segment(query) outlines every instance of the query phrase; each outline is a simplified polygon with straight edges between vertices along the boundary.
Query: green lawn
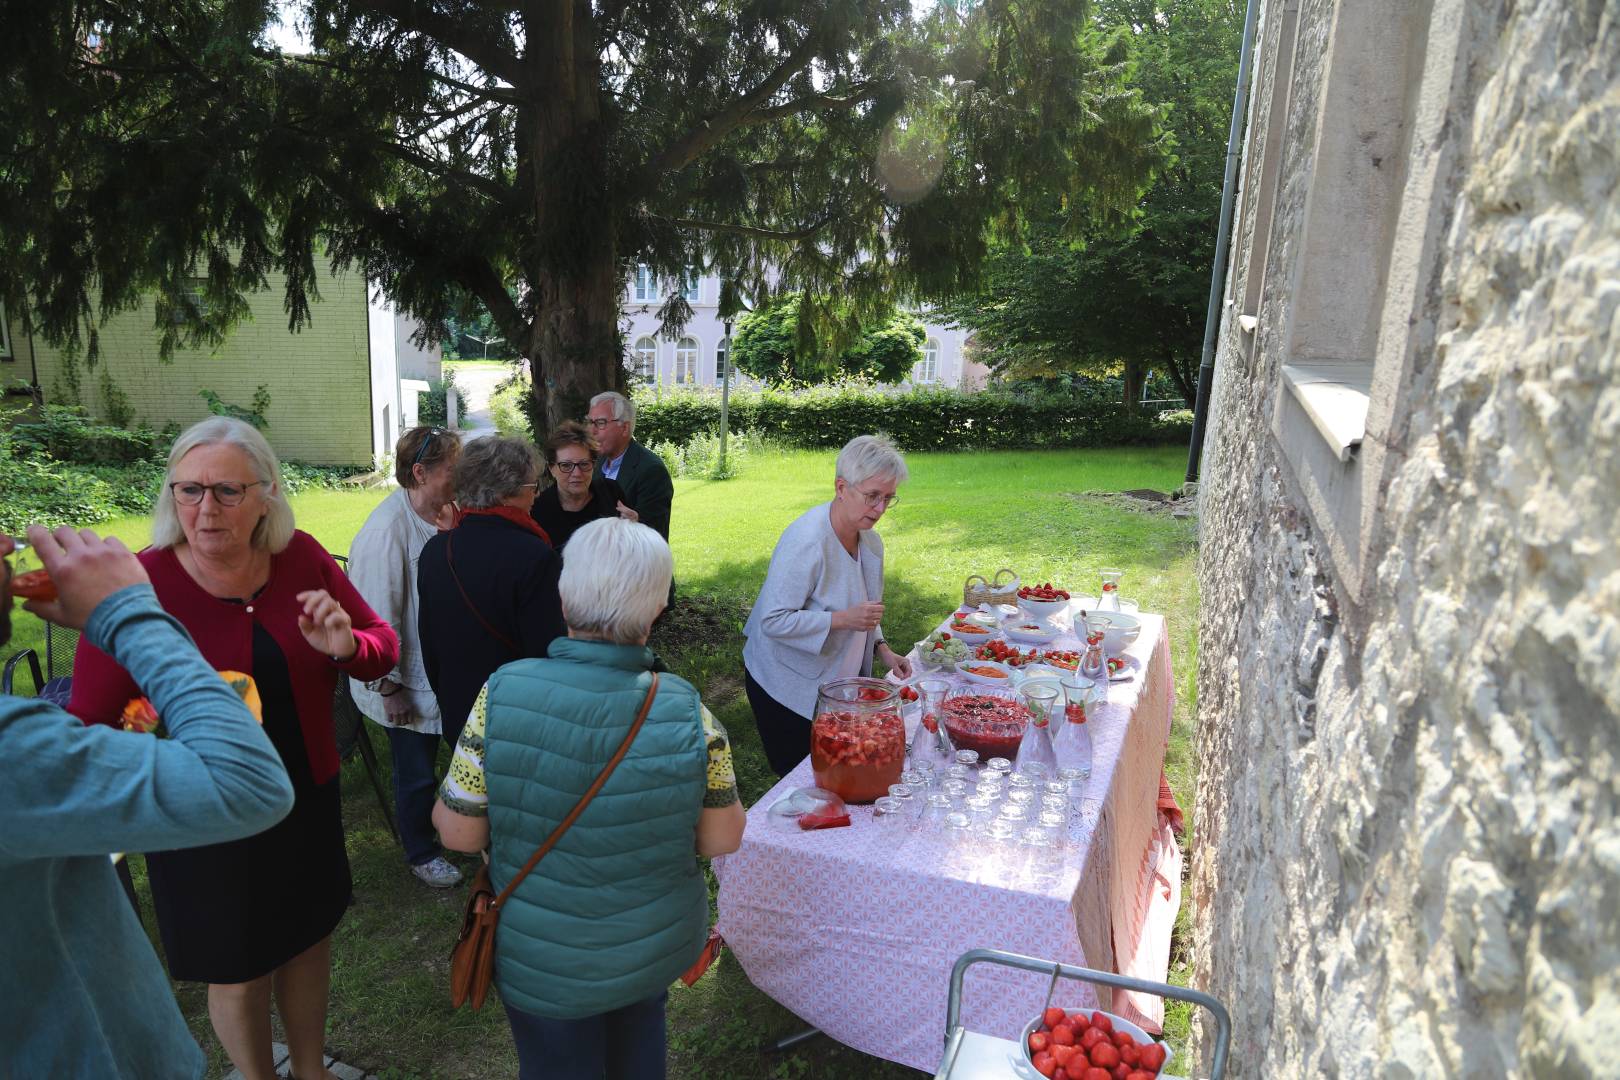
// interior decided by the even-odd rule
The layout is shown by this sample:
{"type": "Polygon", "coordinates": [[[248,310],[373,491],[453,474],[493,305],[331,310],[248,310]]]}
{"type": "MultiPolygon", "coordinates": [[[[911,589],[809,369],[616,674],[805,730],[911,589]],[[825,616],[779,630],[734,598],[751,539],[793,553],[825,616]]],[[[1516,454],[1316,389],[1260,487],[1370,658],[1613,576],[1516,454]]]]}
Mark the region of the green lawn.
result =
{"type": "MultiPolygon", "coordinates": [[[[880,524],[887,551],[885,631],[897,645],[918,639],[960,599],[964,576],[1009,566],[1025,577],[1093,591],[1103,565],[1126,569],[1122,593],[1168,616],[1178,692],[1167,770],[1184,807],[1190,811],[1194,772],[1190,735],[1197,614],[1193,525],[1166,514],[1129,510],[1084,493],[1147,487],[1167,492],[1180,483],[1185,453],[1177,448],[913,455],[900,502],[880,524]]],[[[344,769],[345,810],[357,900],[336,935],[329,1047],[341,1059],[393,1077],[486,1077],[516,1072],[510,1037],[499,1007],[453,1013],[446,1007],[446,956],[459,916],[463,893],[431,894],[405,872],[357,760],[344,769]]],[[[833,452],[791,452],[754,458],[730,481],[677,480],[672,540],[683,600],[654,638],[672,668],[693,681],[733,736],[742,796],[751,803],[773,784],[741,688],[741,626],[781,529],[799,513],[831,495],[833,452]]],[[[913,1073],[818,1038],[781,1056],[761,1057],[760,1046],[801,1026],[794,1016],[754,989],[728,955],[695,988],[672,990],[669,1007],[671,1076],[684,1078],[779,1077],[910,1077],[913,1073]]],[[[343,552],[379,494],[319,492],[294,500],[299,524],[334,551],[343,552]]],[[[209,1030],[201,988],[180,986],[179,1001],[217,1068],[225,1062],[209,1030]]],[[[145,522],[117,522],[109,529],[132,543],[144,542],[145,522]]],[[[37,637],[37,622],[18,611],[19,641],[37,637]]],[[[1186,1030],[1186,1012],[1173,1011],[1169,1031],[1178,1043],[1186,1030]]]]}

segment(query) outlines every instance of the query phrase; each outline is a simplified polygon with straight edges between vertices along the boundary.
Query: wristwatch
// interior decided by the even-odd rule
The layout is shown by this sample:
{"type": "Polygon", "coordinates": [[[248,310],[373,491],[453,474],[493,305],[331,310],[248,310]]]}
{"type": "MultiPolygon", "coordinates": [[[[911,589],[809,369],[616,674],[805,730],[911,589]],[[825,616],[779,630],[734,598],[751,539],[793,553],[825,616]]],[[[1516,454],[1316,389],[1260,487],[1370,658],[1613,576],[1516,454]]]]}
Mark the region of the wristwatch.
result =
{"type": "Polygon", "coordinates": [[[367,690],[378,694],[385,697],[392,696],[402,690],[403,686],[399,684],[395,684],[395,690],[384,692],[383,687],[385,683],[394,682],[389,678],[386,677],[367,681],[363,685],[367,690]]]}

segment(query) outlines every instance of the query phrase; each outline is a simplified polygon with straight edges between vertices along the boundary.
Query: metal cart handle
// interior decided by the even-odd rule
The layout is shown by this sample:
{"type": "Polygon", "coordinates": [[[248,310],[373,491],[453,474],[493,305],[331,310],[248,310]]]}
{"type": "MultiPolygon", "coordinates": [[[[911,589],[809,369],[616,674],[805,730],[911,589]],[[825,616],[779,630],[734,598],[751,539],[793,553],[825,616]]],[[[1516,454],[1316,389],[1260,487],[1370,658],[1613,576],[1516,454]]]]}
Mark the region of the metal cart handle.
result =
{"type": "Polygon", "coordinates": [[[1077,967],[993,949],[973,949],[959,957],[952,969],[946,1023],[947,1060],[955,1057],[951,1051],[959,1048],[963,1033],[960,1023],[960,1014],[963,982],[967,969],[977,963],[990,963],[1044,974],[1055,973],[1064,978],[1186,1001],[1204,1008],[1213,1014],[1218,1025],[1211,1071],[1212,1080],[1219,1080],[1224,1074],[1231,1033],[1231,1018],[1223,1003],[1205,992],[1082,967],[1077,967]]]}

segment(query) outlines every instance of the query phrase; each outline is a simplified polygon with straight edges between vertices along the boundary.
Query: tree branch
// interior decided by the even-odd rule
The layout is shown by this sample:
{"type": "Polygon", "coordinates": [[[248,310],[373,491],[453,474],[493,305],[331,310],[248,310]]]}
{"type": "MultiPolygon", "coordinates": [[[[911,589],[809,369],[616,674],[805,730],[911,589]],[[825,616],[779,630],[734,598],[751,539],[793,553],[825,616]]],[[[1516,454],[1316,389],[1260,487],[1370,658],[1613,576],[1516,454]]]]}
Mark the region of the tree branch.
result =
{"type": "Polygon", "coordinates": [[[518,56],[504,47],[500,41],[476,31],[462,20],[439,14],[425,4],[410,0],[350,0],[354,7],[391,20],[402,28],[415,30],[431,38],[443,46],[459,53],[514,87],[524,87],[523,68],[518,56]]]}
{"type": "Polygon", "coordinates": [[[658,177],[682,169],[741,124],[785,85],[790,78],[807,64],[814,55],[816,37],[812,32],[756,86],[674,141],[652,157],[641,173],[646,182],[656,183],[658,177]]]}
{"type": "Polygon", "coordinates": [[[741,122],[746,125],[768,122],[784,118],[805,110],[816,109],[847,111],[876,98],[879,88],[876,84],[865,84],[848,96],[840,98],[825,94],[814,94],[787,102],[781,105],[753,110],[741,122]]]}
{"type": "Polygon", "coordinates": [[[766,229],[742,224],[717,222],[685,218],[665,218],[669,223],[678,227],[743,236],[752,238],[795,243],[811,238],[825,227],[831,220],[829,215],[799,230],[791,232],[766,229]]]}
{"type": "Polygon", "coordinates": [[[458,80],[434,71],[428,71],[428,75],[435,80],[484,101],[516,105],[523,104],[526,99],[517,92],[500,88],[481,87],[458,80]]]}
{"type": "Polygon", "coordinates": [[[438,161],[425,154],[395,142],[386,142],[379,145],[381,150],[424,171],[448,180],[454,180],[482,193],[498,203],[506,203],[511,193],[508,189],[493,178],[453,167],[438,161]]]}

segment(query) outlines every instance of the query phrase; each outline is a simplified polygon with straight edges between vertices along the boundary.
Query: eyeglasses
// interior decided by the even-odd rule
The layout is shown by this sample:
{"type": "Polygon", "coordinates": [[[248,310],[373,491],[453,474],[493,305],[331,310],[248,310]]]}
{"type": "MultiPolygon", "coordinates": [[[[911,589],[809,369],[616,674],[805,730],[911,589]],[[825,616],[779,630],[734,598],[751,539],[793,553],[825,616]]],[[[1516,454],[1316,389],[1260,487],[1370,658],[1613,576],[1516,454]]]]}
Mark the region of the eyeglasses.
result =
{"type": "Polygon", "coordinates": [[[436,428],[430,428],[427,436],[423,440],[411,463],[413,468],[415,464],[420,463],[424,455],[428,448],[437,438],[447,433],[444,430],[436,428]]]}
{"type": "Polygon", "coordinates": [[[868,506],[873,507],[881,506],[886,509],[896,504],[900,500],[897,494],[884,495],[880,493],[870,493],[857,489],[852,488],[864,501],[868,506]]]}
{"type": "Polygon", "coordinates": [[[263,482],[255,481],[247,484],[225,482],[208,485],[192,482],[174,482],[169,485],[173,497],[179,505],[192,506],[200,505],[207,493],[211,491],[217,504],[227,507],[233,507],[242,503],[249,488],[259,485],[263,482]]]}
{"type": "Polygon", "coordinates": [[[590,461],[574,462],[557,461],[553,463],[553,467],[566,474],[583,470],[587,471],[593,468],[594,463],[590,461]]]}
{"type": "Polygon", "coordinates": [[[611,423],[622,423],[626,421],[622,418],[585,418],[584,423],[595,430],[600,430],[611,423]]]}

